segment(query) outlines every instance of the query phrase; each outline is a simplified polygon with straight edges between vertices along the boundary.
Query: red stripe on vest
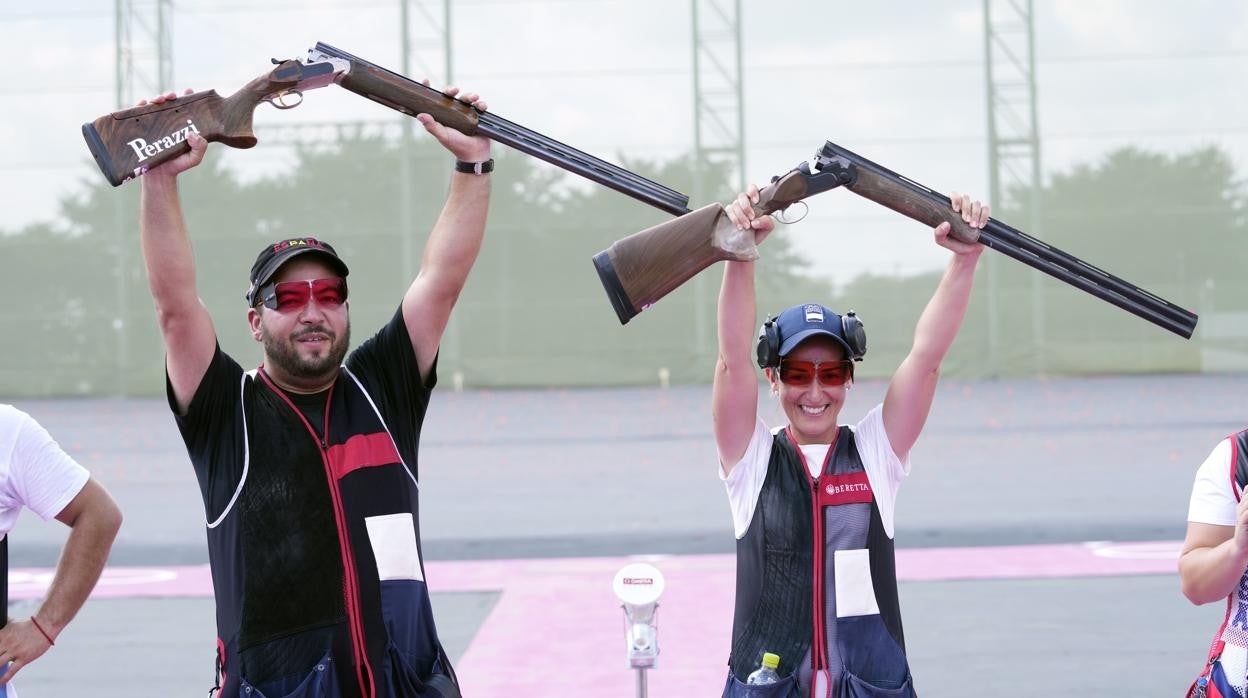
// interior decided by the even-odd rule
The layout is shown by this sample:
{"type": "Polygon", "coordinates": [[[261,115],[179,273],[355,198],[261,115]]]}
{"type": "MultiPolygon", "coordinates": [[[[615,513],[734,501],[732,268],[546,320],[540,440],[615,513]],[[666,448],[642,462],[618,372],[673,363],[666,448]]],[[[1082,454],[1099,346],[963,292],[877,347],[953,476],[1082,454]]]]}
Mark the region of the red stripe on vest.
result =
{"type": "Polygon", "coordinates": [[[819,480],[818,503],[819,507],[858,503],[869,503],[873,502],[873,496],[867,475],[864,470],[845,474],[825,474],[820,476],[819,480]]]}
{"type": "Polygon", "coordinates": [[[352,436],[344,443],[331,446],[326,449],[326,456],[334,478],[340,480],[353,471],[363,468],[395,464],[401,461],[390,436],[383,432],[373,434],[352,436]]]}

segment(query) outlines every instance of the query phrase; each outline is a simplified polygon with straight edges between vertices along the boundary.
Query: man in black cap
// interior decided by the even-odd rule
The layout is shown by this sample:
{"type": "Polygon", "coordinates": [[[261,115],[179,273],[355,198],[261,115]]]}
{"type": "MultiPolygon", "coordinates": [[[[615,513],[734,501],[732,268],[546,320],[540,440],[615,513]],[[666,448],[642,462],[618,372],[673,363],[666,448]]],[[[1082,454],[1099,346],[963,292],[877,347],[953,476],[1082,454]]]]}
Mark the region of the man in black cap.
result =
{"type": "MultiPolygon", "coordinates": [[[[428,239],[420,271],[390,322],[348,355],[350,335],[346,265],[328,243],[309,237],[286,239],[263,248],[252,266],[246,298],[252,336],[263,345],[263,364],[248,372],[220,349],[209,314],[196,295],[194,262],[176,188],[176,176],[201,162],[207,144],[197,133],[189,136],[191,151],[142,176],[141,244],[167,354],[168,395],[204,496],[217,614],[217,683],[222,695],[388,697],[459,695],[451,666],[435,630],[419,547],[417,452],[421,425],[435,379],[435,361],[440,339],[481,244],[489,199],[490,140],[448,130],[422,113],[420,123],[458,160],[445,206],[428,239]]],[[[486,109],[476,94],[465,94],[460,101],[486,109]]],[[[176,98],[172,92],[151,101],[159,104],[176,98]]]]}

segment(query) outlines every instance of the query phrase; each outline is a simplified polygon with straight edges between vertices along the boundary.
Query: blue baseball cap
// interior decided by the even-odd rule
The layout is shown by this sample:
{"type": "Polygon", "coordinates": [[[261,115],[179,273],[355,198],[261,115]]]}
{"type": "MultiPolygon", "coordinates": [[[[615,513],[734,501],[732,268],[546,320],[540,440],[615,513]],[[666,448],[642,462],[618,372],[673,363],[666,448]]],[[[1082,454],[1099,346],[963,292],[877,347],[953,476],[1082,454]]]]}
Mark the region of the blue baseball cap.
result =
{"type": "Polygon", "coordinates": [[[775,322],[780,341],[779,356],[784,357],[796,348],[800,343],[813,336],[824,335],[831,337],[841,345],[845,352],[845,358],[854,358],[854,353],[845,335],[841,316],[828,308],[818,304],[801,304],[789,308],[780,313],[775,322]]]}

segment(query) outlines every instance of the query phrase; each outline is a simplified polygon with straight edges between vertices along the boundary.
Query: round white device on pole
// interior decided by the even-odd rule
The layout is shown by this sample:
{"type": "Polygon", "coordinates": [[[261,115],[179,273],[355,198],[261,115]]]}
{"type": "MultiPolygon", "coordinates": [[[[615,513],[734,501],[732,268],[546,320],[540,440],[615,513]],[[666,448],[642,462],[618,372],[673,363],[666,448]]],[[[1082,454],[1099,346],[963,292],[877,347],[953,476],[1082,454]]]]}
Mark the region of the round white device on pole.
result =
{"type": "Polygon", "coordinates": [[[662,573],[652,565],[645,563],[632,563],[622,568],[616,573],[613,583],[614,592],[622,603],[626,621],[626,642],[628,666],[637,670],[637,698],[646,698],[647,692],[645,670],[655,666],[659,650],[657,639],[657,624],[656,620],[658,601],[666,586],[662,573]]]}

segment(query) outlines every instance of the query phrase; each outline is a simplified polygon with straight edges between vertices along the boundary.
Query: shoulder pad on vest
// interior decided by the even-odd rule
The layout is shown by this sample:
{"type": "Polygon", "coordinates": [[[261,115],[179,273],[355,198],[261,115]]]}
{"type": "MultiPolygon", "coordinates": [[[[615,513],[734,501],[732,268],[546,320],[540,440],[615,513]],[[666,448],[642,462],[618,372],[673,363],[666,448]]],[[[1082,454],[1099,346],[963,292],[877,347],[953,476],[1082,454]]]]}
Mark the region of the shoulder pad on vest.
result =
{"type": "Polygon", "coordinates": [[[1239,432],[1230,437],[1232,449],[1232,461],[1231,465],[1235,486],[1235,495],[1238,502],[1243,491],[1248,485],[1248,429],[1239,432]]]}

